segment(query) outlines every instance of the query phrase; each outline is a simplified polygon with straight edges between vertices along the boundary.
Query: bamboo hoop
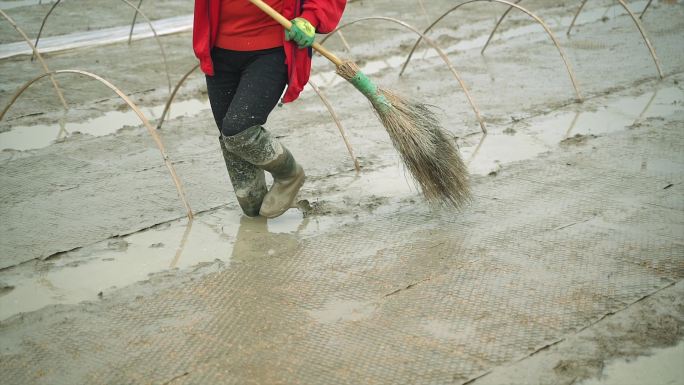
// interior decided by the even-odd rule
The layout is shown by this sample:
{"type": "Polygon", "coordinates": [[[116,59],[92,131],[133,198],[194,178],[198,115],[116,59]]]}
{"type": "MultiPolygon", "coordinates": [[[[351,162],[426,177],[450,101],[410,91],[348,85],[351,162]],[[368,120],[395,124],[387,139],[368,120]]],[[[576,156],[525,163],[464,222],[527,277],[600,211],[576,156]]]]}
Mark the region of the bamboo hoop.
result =
{"type": "Polygon", "coordinates": [[[351,52],[351,49],[346,39],[342,33],[342,32],[338,30],[336,33],[339,37],[344,47],[347,52],[351,52]]]}
{"type": "MultiPolygon", "coordinates": [[[[53,4],[46,15],[43,19],[38,33],[34,44],[37,48],[38,46],[39,40],[42,34],[47,19],[56,7],[61,1],[62,0],[57,0],[57,1],[53,3],[53,4]]],[[[32,53],[31,61],[35,61],[35,53],[32,53]]]]}
{"type": "Polygon", "coordinates": [[[575,24],[576,21],[579,15],[586,4],[587,2],[587,0],[582,0],[582,1],[571,22],[566,32],[566,35],[569,36],[571,31],[571,30],[575,24]]]}
{"type": "Polygon", "coordinates": [[[169,92],[171,92],[171,82],[169,69],[168,64],[167,56],[160,38],[157,33],[153,25],[151,20],[137,7],[128,0],[120,0],[127,5],[132,8],[144,18],[152,31],[156,41],[160,49],[162,56],[164,64],[167,80],[169,92]]]}
{"type": "Polygon", "coordinates": [[[341,122],[331,104],[327,98],[317,86],[309,79],[309,84],[319,97],[327,109],[335,123],[341,135],[347,149],[354,164],[354,168],[358,174],[360,171],[360,165],[349,140],[346,132],[341,122]]]}
{"type": "Polygon", "coordinates": [[[143,1],[144,0],[139,0],[139,3],[135,12],[134,15],[131,25],[129,34],[128,43],[130,45],[132,41],[132,37],[135,25],[137,20],[138,10],[142,5],[143,1]]]}
{"type": "Polygon", "coordinates": [[[418,0],[419,5],[421,9],[421,11],[425,19],[425,21],[429,23],[429,17],[426,9],[422,0],[418,0]]]}
{"type": "MultiPolygon", "coordinates": [[[[628,6],[623,0],[616,0],[622,6],[632,19],[634,23],[639,31],[647,47],[655,64],[660,79],[663,79],[665,77],[661,67],[660,60],[656,53],[654,48],[649,39],[639,19],[628,6]]],[[[575,15],[571,24],[568,29],[566,33],[569,36],[572,28],[577,18],[588,0],[583,0],[575,15]]],[[[642,13],[645,12],[646,8],[642,13]]]]}
{"type": "MultiPolygon", "coordinates": [[[[0,8],[0,13],[12,26],[22,37],[29,46],[40,62],[44,70],[44,74],[51,74],[51,72],[42,56],[38,51],[36,47],[30,40],[23,30],[18,26],[14,20],[1,9],[0,8]]],[[[68,111],[69,107],[65,99],[62,91],[54,76],[50,75],[50,79],[52,83],[56,93],[65,110],[68,111]]]]}
{"type": "MultiPolygon", "coordinates": [[[[504,19],[510,12],[513,8],[514,7],[509,7],[502,15],[498,20],[491,32],[486,42],[481,50],[481,55],[484,55],[484,52],[488,46],[498,28],[504,19]]],[[[518,4],[523,0],[516,0],[514,4],[518,4]]]]}
{"type": "Polygon", "coordinates": [[[168,99],[165,105],[163,112],[157,125],[157,129],[161,129],[169,110],[172,103],[175,98],[177,93],[180,88],[191,74],[199,68],[199,62],[189,70],[180,80],[175,86],[168,99]]]}
{"type": "Polygon", "coordinates": [[[88,77],[96,80],[103,84],[112,90],[134,111],[145,127],[160,151],[164,162],[176,187],[179,196],[186,210],[188,219],[193,220],[193,212],[185,196],[184,190],[173,165],[170,161],[162,141],[159,135],[142,112],[133,101],[128,98],[121,90],[105,79],[97,75],[85,71],[77,70],[59,70],[39,75],[22,86],[12,98],[9,103],[0,114],[0,122],[9,109],[24,92],[33,84],[44,77],[59,74],[76,74],[88,77]]]}
{"type": "MultiPolygon", "coordinates": [[[[564,63],[576,94],[577,101],[583,101],[574,72],[559,42],[547,24],[538,16],[520,5],[503,0],[469,0],[453,7],[438,18],[423,32],[425,34],[431,30],[434,26],[452,12],[464,5],[477,2],[494,2],[499,3],[513,7],[523,12],[529,16],[542,26],[552,40],[558,51],[564,63]]],[[[401,73],[405,70],[414,52],[421,40],[421,38],[419,38],[414,45],[409,54],[402,68],[401,73]]]]}
{"type": "Polygon", "coordinates": [[[643,17],[646,12],[649,8],[652,3],[653,0],[649,0],[648,2],[642,11],[639,17],[639,19],[643,19],[643,17]]]}
{"type": "MultiPolygon", "coordinates": [[[[486,125],[481,115],[479,108],[473,99],[464,81],[443,50],[431,39],[430,39],[414,27],[400,20],[388,17],[374,16],[376,17],[367,17],[358,19],[339,26],[332,32],[321,40],[321,45],[327,40],[329,36],[342,29],[362,21],[376,20],[389,21],[397,24],[415,33],[425,40],[427,44],[435,50],[447,66],[457,80],[467,99],[477,119],[483,133],[487,132],[486,125]]],[[[403,72],[403,68],[399,75],[400,77],[403,72]]]]}
{"type": "MultiPolygon", "coordinates": [[[[171,83],[168,64],[168,60],[160,38],[157,33],[150,19],[137,7],[131,3],[127,0],[120,0],[127,5],[133,8],[136,12],[136,17],[138,12],[146,21],[153,33],[153,35],[159,47],[161,52],[166,74],[169,91],[171,91],[171,83]]],[[[53,5],[49,11],[44,17],[37,37],[36,38],[36,47],[42,34],[45,25],[48,18],[51,14],[54,9],[62,0],[57,0],[53,5]]],[[[130,37],[129,35],[129,45],[130,43],[130,37]]],[[[133,29],[131,27],[131,34],[133,29]]],[[[134,20],[135,23],[135,17],[134,20]]]]}

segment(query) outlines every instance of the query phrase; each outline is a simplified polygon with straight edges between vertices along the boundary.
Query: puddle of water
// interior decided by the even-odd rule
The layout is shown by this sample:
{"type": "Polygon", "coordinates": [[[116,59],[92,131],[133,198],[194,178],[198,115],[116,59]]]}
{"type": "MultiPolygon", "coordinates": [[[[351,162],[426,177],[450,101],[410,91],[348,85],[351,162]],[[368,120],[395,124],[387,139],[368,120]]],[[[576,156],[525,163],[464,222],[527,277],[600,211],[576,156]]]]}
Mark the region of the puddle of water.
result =
{"type": "Polygon", "coordinates": [[[291,246],[296,244],[300,238],[313,235],[337,226],[344,221],[337,217],[324,217],[302,218],[302,214],[296,209],[291,209],[279,218],[267,221],[263,218],[250,218],[242,216],[237,210],[220,210],[198,216],[189,227],[184,219],[124,237],[110,239],[82,249],[66,253],[47,261],[22,265],[0,271],[0,283],[7,289],[0,294],[0,321],[21,312],[33,311],[52,304],[75,304],[85,300],[97,300],[99,291],[106,293],[114,287],[124,287],[147,279],[149,275],[176,268],[183,270],[203,264],[218,261],[228,265],[232,259],[249,259],[265,254],[275,256],[293,251],[291,246]],[[255,247],[255,242],[260,242],[259,247],[255,247]]]}
{"type": "MultiPolygon", "coordinates": [[[[627,96],[610,99],[602,106],[595,111],[587,112],[566,112],[554,113],[512,124],[506,128],[511,130],[509,135],[503,133],[503,127],[490,126],[490,134],[486,136],[477,136],[468,138],[462,150],[465,159],[470,161],[469,168],[472,174],[485,175],[500,168],[503,164],[533,158],[543,152],[555,149],[564,139],[577,135],[604,135],[608,133],[626,130],[629,126],[651,117],[666,117],[684,108],[684,91],[676,87],[665,87],[636,96],[627,96]]],[[[664,165],[653,159],[649,167],[666,166],[671,169],[679,165],[664,165]]]]}
{"type": "Polygon", "coordinates": [[[684,366],[681,365],[684,361],[684,343],[680,342],[677,346],[658,350],[653,354],[649,356],[642,356],[630,361],[617,361],[608,365],[603,369],[601,377],[597,379],[591,379],[580,383],[584,385],[633,385],[641,384],[664,385],[676,385],[684,383],[684,366]]]}
{"type": "MultiPolygon", "coordinates": [[[[222,209],[198,215],[189,227],[184,219],[123,237],[110,239],[42,262],[22,265],[0,271],[0,284],[13,288],[0,295],[0,321],[21,312],[33,311],[52,304],[75,304],[85,300],[97,300],[99,291],[106,294],[114,287],[124,287],[146,279],[150,275],[176,268],[186,270],[199,265],[219,261],[229,266],[232,261],[264,257],[275,257],[293,252],[301,239],[317,235],[362,218],[396,210],[396,205],[389,204],[381,198],[376,202],[373,198],[390,196],[394,199],[417,194],[398,163],[393,166],[365,172],[358,176],[346,175],[335,179],[338,191],[325,196],[325,200],[349,209],[343,214],[303,217],[299,209],[291,209],[281,216],[267,221],[262,218],[247,218],[235,209],[222,209]]],[[[300,197],[312,200],[311,194],[303,192],[300,197]]]]}
{"type": "MultiPolygon", "coordinates": [[[[576,134],[585,135],[603,135],[611,132],[622,131],[636,122],[652,117],[668,117],[678,110],[684,109],[684,91],[676,87],[666,87],[634,96],[626,96],[609,99],[595,111],[583,112],[556,112],[504,126],[489,125],[490,132],[487,136],[477,135],[466,138],[460,149],[464,161],[469,162],[469,170],[471,174],[486,175],[509,163],[533,158],[542,153],[556,149],[561,141],[576,134]],[[507,134],[502,132],[506,129],[513,129],[507,134]]],[[[395,165],[373,170],[365,170],[358,176],[340,176],[335,178],[340,187],[340,194],[326,193],[326,200],[356,199],[360,202],[370,196],[389,197],[396,199],[417,195],[417,190],[411,177],[404,169],[397,158],[385,158],[381,163],[395,165]]],[[[662,160],[653,159],[645,161],[638,159],[639,167],[677,170],[680,165],[662,160]]],[[[378,209],[379,213],[396,208],[391,205],[381,205],[378,209]]]]}
{"type": "Polygon", "coordinates": [[[3,281],[15,287],[12,291],[0,298],[0,320],[15,314],[35,310],[51,304],[73,304],[86,300],[95,300],[99,291],[105,293],[113,287],[122,287],[132,283],[147,279],[149,274],[169,269],[173,267],[183,268],[205,261],[221,260],[229,261],[231,248],[227,241],[221,237],[219,232],[197,220],[185,241],[184,249],[180,248],[186,226],[177,224],[163,230],[149,230],[116,240],[108,240],[93,247],[97,249],[85,258],[76,257],[83,251],[68,253],[47,262],[38,262],[34,268],[28,267],[21,269],[30,271],[9,276],[10,272],[3,272],[3,281]]]}
{"type": "Polygon", "coordinates": [[[504,164],[536,157],[540,153],[551,150],[552,148],[540,142],[533,137],[528,135],[520,135],[490,134],[480,139],[482,140],[475,146],[468,148],[464,148],[462,152],[465,158],[470,162],[469,169],[472,174],[485,175],[497,170],[504,164]]]}
{"type": "Polygon", "coordinates": [[[398,158],[392,158],[387,161],[395,165],[372,170],[362,171],[359,175],[351,176],[341,176],[336,179],[336,183],[340,185],[341,193],[345,196],[347,200],[351,199],[360,201],[371,196],[378,196],[383,197],[390,196],[394,198],[416,194],[417,190],[414,181],[408,172],[400,162],[398,158]]]}
{"type": "Polygon", "coordinates": [[[550,118],[534,122],[527,130],[548,144],[553,145],[566,138],[577,134],[586,135],[599,135],[624,130],[629,126],[651,117],[666,117],[671,115],[676,111],[684,108],[679,102],[684,101],[684,91],[675,87],[668,87],[641,94],[643,95],[621,97],[610,100],[596,111],[588,112],[569,112],[551,115],[550,118]]]}
{"type": "Polygon", "coordinates": [[[376,308],[374,304],[366,302],[350,300],[336,300],[328,303],[322,308],[317,310],[309,311],[310,316],[317,321],[321,323],[333,323],[341,321],[359,321],[368,318],[372,315],[376,308]]]}
{"type": "Polygon", "coordinates": [[[258,226],[266,234],[292,234],[301,237],[309,237],[334,228],[344,221],[339,218],[331,217],[311,217],[303,218],[301,213],[298,209],[292,208],[279,217],[261,223],[262,219],[250,219],[244,216],[237,210],[220,210],[210,214],[211,218],[206,220],[216,224],[221,227],[223,233],[231,235],[236,234],[244,228],[248,229],[258,226]]]}
{"type": "MultiPolygon", "coordinates": [[[[70,133],[78,132],[97,137],[112,134],[126,126],[140,126],[141,122],[133,111],[110,111],[100,117],[77,123],[65,122],[63,118],[55,124],[26,126],[18,126],[0,134],[0,151],[10,149],[21,151],[46,147],[58,140],[67,139],[70,133]]],[[[193,116],[209,108],[208,102],[194,99],[173,103],[170,109],[167,120],[183,116],[193,116]]],[[[141,109],[150,120],[158,119],[163,112],[164,105],[141,109]]]]}
{"type": "MultiPolygon", "coordinates": [[[[7,288],[0,297],[0,319],[55,303],[76,303],[97,298],[97,293],[115,286],[123,287],[145,279],[151,274],[174,268],[184,269],[217,260],[227,263],[233,258],[254,253],[255,236],[264,245],[256,250],[270,255],[288,251],[279,249],[278,242],[267,243],[269,238],[279,234],[289,234],[288,242],[295,242],[303,237],[315,235],[354,220],[354,216],[367,216],[396,210],[396,204],[387,204],[387,196],[395,202],[418,193],[396,156],[390,155],[380,163],[395,165],[363,172],[359,175],[341,175],[335,179],[336,191],[326,194],[325,200],[351,209],[345,215],[315,216],[302,219],[302,214],[295,209],[290,210],[282,216],[268,222],[247,219],[236,210],[220,210],[200,215],[189,228],[184,221],[174,222],[162,228],[151,229],[112,241],[106,241],[46,262],[39,263],[35,266],[22,266],[0,272],[0,282],[7,288]]],[[[554,149],[568,135],[602,134],[623,129],[636,121],[650,117],[664,117],[683,107],[684,92],[675,86],[639,95],[609,99],[598,111],[554,113],[511,125],[516,131],[510,135],[502,133],[503,127],[490,127],[491,133],[478,143],[477,136],[468,138],[462,149],[463,159],[470,160],[471,173],[486,174],[507,163],[535,157],[542,152],[554,149]]],[[[341,302],[327,307],[312,315],[319,320],[357,319],[355,314],[365,314],[366,304],[341,302]]],[[[682,165],[635,158],[635,167],[677,169],[682,165]]],[[[187,108],[174,108],[175,116],[199,109],[197,104],[189,103],[187,108]]],[[[303,197],[311,200],[304,191],[303,197]]]]}

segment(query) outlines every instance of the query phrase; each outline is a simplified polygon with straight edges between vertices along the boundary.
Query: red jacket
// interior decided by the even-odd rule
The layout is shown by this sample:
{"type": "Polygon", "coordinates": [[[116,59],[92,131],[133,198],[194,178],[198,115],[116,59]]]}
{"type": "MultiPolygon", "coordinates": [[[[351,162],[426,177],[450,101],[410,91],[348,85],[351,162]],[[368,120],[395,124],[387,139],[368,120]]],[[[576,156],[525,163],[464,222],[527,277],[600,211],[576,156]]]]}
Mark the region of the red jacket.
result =
{"type": "MultiPolygon", "coordinates": [[[[200,62],[200,68],[206,75],[214,76],[214,70],[210,52],[215,45],[219,28],[219,24],[221,0],[195,0],[193,35],[193,49],[200,62]]],[[[304,17],[314,26],[319,33],[328,33],[335,29],[341,17],[346,5],[346,0],[285,0],[283,6],[283,16],[290,20],[296,17],[304,17]]],[[[311,51],[307,49],[299,49],[294,43],[284,40],[284,45],[289,76],[288,87],[283,98],[284,103],[293,101],[297,98],[309,79],[311,64],[311,51]]]]}

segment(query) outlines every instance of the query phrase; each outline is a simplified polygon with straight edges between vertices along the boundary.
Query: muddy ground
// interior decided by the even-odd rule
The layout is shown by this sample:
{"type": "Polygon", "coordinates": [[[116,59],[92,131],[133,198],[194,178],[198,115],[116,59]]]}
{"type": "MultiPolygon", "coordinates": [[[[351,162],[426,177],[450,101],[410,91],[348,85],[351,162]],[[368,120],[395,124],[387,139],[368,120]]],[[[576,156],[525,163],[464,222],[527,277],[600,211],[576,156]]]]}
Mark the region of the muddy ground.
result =
{"type": "MultiPolygon", "coordinates": [[[[126,106],[105,87],[72,74],[58,77],[71,109],[65,114],[45,78],[23,94],[0,123],[0,327],[2,337],[0,370],[11,383],[212,383],[321,383],[322,377],[337,383],[573,383],[600,376],[614,360],[649,354],[652,348],[676,345],[681,340],[683,319],[681,279],[684,273],[683,165],[684,95],[684,4],[676,1],[655,1],[642,20],[662,64],[663,80],[634,24],[622,8],[609,1],[588,2],[570,36],[564,34],[578,5],[573,2],[528,1],[521,3],[546,20],[567,54],[584,101],[580,103],[560,56],[543,29],[520,13],[511,13],[483,56],[479,51],[505,5],[469,4],[446,18],[430,34],[460,74],[481,111],[489,133],[485,137],[454,75],[436,53],[422,44],[402,77],[397,76],[416,35],[389,21],[367,21],[342,29],[352,51],[347,53],[339,36],[332,36],[325,45],[356,60],[380,84],[431,103],[468,162],[476,195],[473,204],[459,213],[428,208],[403,170],[384,130],[357,91],[335,78],[332,66],[316,56],[312,79],[331,101],[363,166],[358,175],[326,108],[309,88],[297,102],[276,109],[268,124],[303,164],[309,177],[300,195],[300,207],[269,223],[242,219],[223,166],[201,74],[194,72],[182,88],[160,133],[197,218],[190,224],[154,142],[126,106]],[[153,353],[166,359],[152,371],[143,358],[153,353]]],[[[45,54],[50,69],[80,69],[99,74],[123,89],[155,124],[170,91],[156,40],[149,38],[45,54]]],[[[49,37],[127,25],[131,8],[113,1],[65,1],[53,12],[44,36],[49,37]]],[[[342,23],[369,16],[395,17],[423,29],[453,5],[452,1],[351,1],[342,23]]],[[[0,60],[0,105],[6,105],[19,87],[40,73],[40,66],[21,55],[0,60]]],[[[194,66],[189,32],[161,36],[173,84],[194,66]]],[[[49,4],[8,8],[6,12],[33,37],[49,4]]],[[[191,13],[188,1],[143,2],[143,10],[153,21],[191,13]]],[[[19,41],[3,23],[0,44],[19,41]]],[[[629,5],[638,13],[647,2],[637,0],[629,5]]]]}

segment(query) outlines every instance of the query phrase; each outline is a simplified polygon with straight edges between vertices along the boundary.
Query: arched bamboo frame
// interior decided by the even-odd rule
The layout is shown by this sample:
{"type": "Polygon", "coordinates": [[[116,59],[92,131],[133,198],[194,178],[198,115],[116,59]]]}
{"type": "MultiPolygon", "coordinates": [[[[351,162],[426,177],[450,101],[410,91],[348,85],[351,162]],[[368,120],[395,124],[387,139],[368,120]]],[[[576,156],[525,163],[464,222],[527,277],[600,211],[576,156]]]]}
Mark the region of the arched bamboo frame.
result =
{"type": "MultiPolygon", "coordinates": [[[[155,39],[160,49],[165,69],[165,70],[169,92],[171,91],[171,83],[168,62],[166,53],[160,38],[155,29],[150,19],[137,7],[128,0],[121,0],[123,3],[132,8],[136,11],[136,17],[138,12],[146,21],[153,33],[155,39]]],[[[36,41],[35,46],[37,47],[40,38],[47,20],[56,6],[61,2],[61,0],[57,0],[43,19],[36,41]]]]}
{"type": "MultiPolygon", "coordinates": [[[[660,79],[664,79],[664,74],[661,67],[660,61],[656,53],[654,48],[649,39],[639,19],[632,11],[624,1],[625,0],[616,0],[627,12],[632,19],[634,23],[639,31],[646,45],[649,50],[656,67],[660,79]]],[[[568,35],[570,35],[571,30],[573,27],[577,18],[584,7],[588,0],[582,0],[581,4],[573,18],[573,19],[566,33],[568,35]]],[[[642,16],[650,4],[650,1],[642,12],[642,16]]]]}
{"type": "MultiPolygon", "coordinates": [[[[553,42],[557,49],[566,68],[576,94],[577,101],[583,101],[573,69],[559,42],[547,24],[538,16],[520,5],[503,0],[469,0],[453,7],[438,18],[424,31],[424,35],[428,32],[438,23],[448,15],[464,5],[477,2],[494,2],[503,4],[518,9],[529,16],[542,26],[553,42]]],[[[402,68],[401,72],[403,73],[411,58],[421,39],[420,37],[414,45],[409,54],[402,68]]]]}
{"type": "Polygon", "coordinates": [[[336,125],[342,137],[346,147],[354,164],[354,168],[358,174],[360,171],[360,165],[349,140],[345,130],[341,123],[341,122],[335,111],[327,98],[317,86],[316,86],[310,79],[308,83],[319,97],[323,103],[330,114],[336,125]]]}
{"type": "MultiPolygon", "coordinates": [[[[46,23],[46,20],[61,1],[62,0],[58,0],[54,2],[46,15],[43,19],[38,33],[34,45],[37,47],[44,28],[46,23]]],[[[35,53],[32,53],[31,61],[35,61],[35,53]]]]}
{"type": "Polygon", "coordinates": [[[639,19],[643,19],[643,17],[646,12],[652,3],[653,0],[649,0],[648,2],[642,11],[639,17],[639,19]]]}
{"type": "Polygon", "coordinates": [[[130,45],[132,41],[132,37],[136,21],[137,21],[138,9],[142,6],[143,0],[139,0],[139,3],[136,10],[135,11],[133,19],[131,25],[129,33],[128,44],[130,45]]]}
{"type": "MultiPolygon", "coordinates": [[[[653,58],[658,71],[661,80],[664,76],[660,66],[659,59],[644,30],[640,22],[636,18],[632,11],[628,8],[627,4],[620,0],[617,2],[622,6],[623,6],[633,19],[643,38],[653,58]]],[[[487,41],[481,50],[481,54],[484,54],[484,52],[488,46],[496,31],[503,20],[514,7],[509,7],[499,19],[489,36],[487,41]]],[[[566,33],[569,37],[572,28],[585,5],[588,0],[583,0],[574,16],[566,33]]],[[[642,19],[645,13],[653,1],[649,0],[638,18],[642,19]]],[[[519,3],[523,0],[516,0],[515,4],[519,3]]]]}
{"type": "Polygon", "coordinates": [[[171,82],[167,56],[160,38],[155,29],[151,20],[141,10],[128,0],[121,0],[127,5],[132,8],[136,11],[136,15],[139,14],[144,18],[152,31],[155,39],[159,47],[161,52],[167,79],[168,89],[170,93],[171,89],[171,82]]]}
{"type": "Polygon", "coordinates": [[[429,23],[429,17],[426,9],[422,0],[418,0],[419,5],[421,10],[421,12],[425,18],[425,21],[429,23]]]}
{"type": "MultiPolygon", "coordinates": [[[[357,158],[349,141],[345,130],[339,118],[331,104],[327,98],[313,82],[309,81],[309,85],[312,87],[323,103],[337,126],[344,141],[351,158],[354,163],[355,170],[360,173],[360,166],[357,158]]],[[[161,129],[172,103],[176,96],[178,91],[190,75],[199,68],[199,64],[196,64],[183,76],[175,86],[169,98],[166,103],[162,114],[157,125],[157,129],[161,129]]]]}
{"type": "MultiPolygon", "coordinates": [[[[513,8],[514,7],[509,7],[502,15],[498,20],[491,32],[486,42],[481,50],[481,55],[484,55],[484,53],[486,49],[491,41],[495,33],[502,22],[505,18],[510,12],[513,8]]],[[[517,0],[513,3],[515,4],[519,4],[522,0],[517,0]]]]}
{"type": "Polygon", "coordinates": [[[112,90],[134,111],[148,131],[159,150],[166,166],[176,187],[179,196],[186,210],[187,216],[189,220],[193,220],[193,212],[185,196],[184,190],[173,165],[170,161],[162,141],[159,135],[139,108],[120,90],[110,82],[97,75],[85,71],[77,70],[59,70],[42,74],[29,81],[18,90],[7,105],[0,114],[0,121],[10,108],[23,93],[33,84],[44,77],[60,74],[75,74],[84,76],[98,81],[112,90]]]}
{"type": "Polygon", "coordinates": [[[566,36],[569,36],[572,28],[574,25],[578,17],[585,5],[586,5],[587,1],[583,0],[580,5],[573,18],[566,32],[566,36]]]}
{"type": "MultiPolygon", "coordinates": [[[[339,26],[333,31],[322,39],[320,42],[322,44],[331,36],[340,30],[356,23],[366,21],[389,21],[397,24],[419,35],[419,40],[424,39],[428,45],[434,49],[445,63],[452,73],[458,82],[475,114],[479,124],[483,133],[487,132],[486,126],[479,110],[462,78],[444,52],[434,41],[430,39],[414,27],[400,20],[388,17],[375,16],[357,19],[339,26]]],[[[399,75],[400,77],[403,73],[403,68],[399,75]]]]}
{"type": "Polygon", "coordinates": [[[177,93],[180,88],[191,74],[199,68],[199,62],[189,70],[180,80],[174,87],[166,103],[163,111],[156,128],[161,129],[169,110],[172,103],[177,93]]]}
{"type": "Polygon", "coordinates": [[[165,71],[167,79],[169,93],[171,90],[171,83],[170,74],[167,57],[161,39],[157,33],[155,29],[151,20],[137,7],[128,0],[121,0],[127,5],[132,8],[136,11],[136,15],[139,14],[144,18],[152,31],[155,39],[160,49],[162,56],[164,64],[165,71]]]}
{"type": "Polygon", "coordinates": [[[45,75],[49,74],[51,83],[52,83],[56,93],[65,110],[69,111],[68,110],[69,108],[62,91],[59,85],[53,75],[51,71],[48,67],[42,56],[38,51],[36,47],[31,41],[21,28],[17,25],[15,21],[0,8],[0,13],[12,26],[22,37],[29,46],[33,52],[39,60],[43,68],[45,75]]]}
{"type": "Polygon", "coordinates": [[[338,30],[336,33],[340,39],[344,47],[344,48],[347,52],[351,52],[351,49],[346,39],[342,33],[342,32],[338,30]]]}

